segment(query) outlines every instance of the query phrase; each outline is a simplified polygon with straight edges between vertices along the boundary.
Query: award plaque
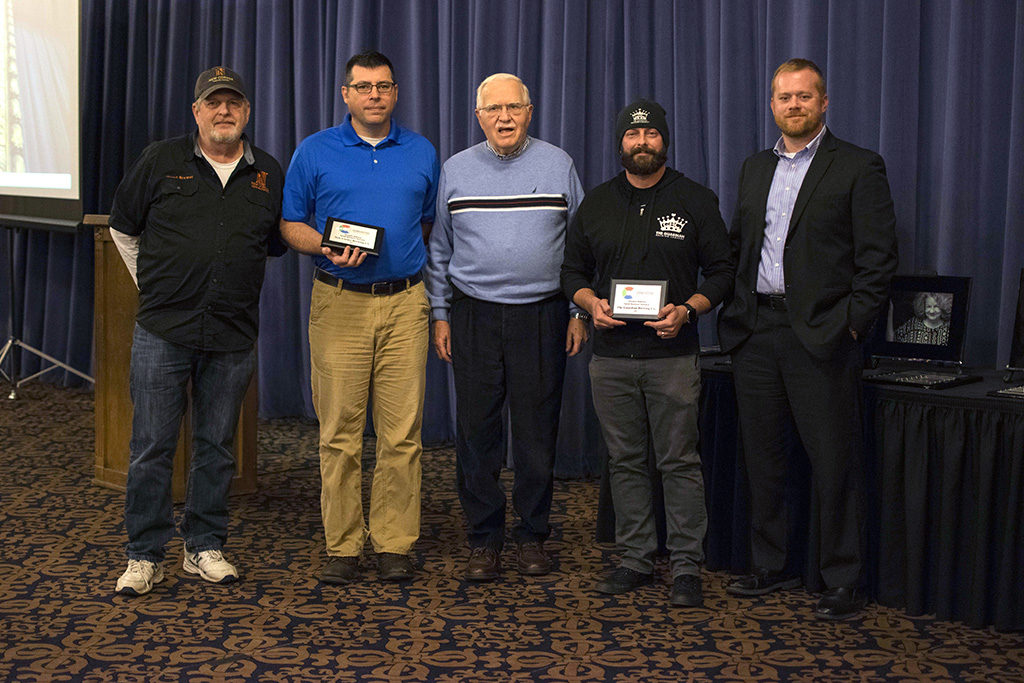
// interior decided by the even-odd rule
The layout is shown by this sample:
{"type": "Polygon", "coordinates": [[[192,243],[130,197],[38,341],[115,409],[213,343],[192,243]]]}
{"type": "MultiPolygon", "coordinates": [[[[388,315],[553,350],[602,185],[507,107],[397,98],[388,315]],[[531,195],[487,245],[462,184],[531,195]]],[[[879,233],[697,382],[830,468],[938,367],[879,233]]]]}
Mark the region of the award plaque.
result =
{"type": "Polygon", "coordinates": [[[371,255],[378,255],[382,244],[384,229],[381,227],[333,218],[328,218],[325,228],[321,245],[340,251],[349,246],[357,247],[371,255]]]}
{"type": "Polygon", "coordinates": [[[654,320],[658,319],[660,310],[665,304],[667,285],[667,280],[633,280],[613,279],[611,283],[611,291],[610,300],[612,311],[612,317],[622,319],[654,320]]]}

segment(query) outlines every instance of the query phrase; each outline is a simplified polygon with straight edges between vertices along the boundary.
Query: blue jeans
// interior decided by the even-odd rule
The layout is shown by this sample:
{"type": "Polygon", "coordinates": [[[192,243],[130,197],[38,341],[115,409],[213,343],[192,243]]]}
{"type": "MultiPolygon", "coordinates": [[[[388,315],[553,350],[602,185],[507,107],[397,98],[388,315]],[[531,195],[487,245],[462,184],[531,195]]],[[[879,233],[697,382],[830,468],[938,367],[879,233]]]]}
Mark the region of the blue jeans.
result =
{"type": "Polygon", "coordinates": [[[130,387],[134,410],[125,509],[125,522],[129,540],[126,550],[128,558],[161,562],[165,556],[164,546],[174,535],[172,488],[173,461],[182,418],[188,403],[188,389],[191,382],[193,444],[185,505],[180,527],[187,549],[193,552],[222,548],[227,536],[228,515],[227,496],[235,470],[232,448],[241,405],[255,366],[255,348],[236,352],[213,352],[197,350],[169,342],[135,325],[130,372],[130,387]]]}

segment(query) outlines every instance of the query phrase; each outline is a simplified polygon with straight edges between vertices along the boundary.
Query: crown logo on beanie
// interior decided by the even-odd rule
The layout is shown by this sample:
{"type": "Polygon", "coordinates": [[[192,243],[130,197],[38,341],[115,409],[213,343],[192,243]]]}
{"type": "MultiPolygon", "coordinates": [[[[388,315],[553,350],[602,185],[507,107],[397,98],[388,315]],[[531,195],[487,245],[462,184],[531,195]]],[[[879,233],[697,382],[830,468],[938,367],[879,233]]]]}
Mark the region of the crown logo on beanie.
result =
{"type": "Polygon", "coordinates": [[[642,108],[638,108],[631,113],[632,119],[631,124],[649,123],[649,112],[642,108]]]}

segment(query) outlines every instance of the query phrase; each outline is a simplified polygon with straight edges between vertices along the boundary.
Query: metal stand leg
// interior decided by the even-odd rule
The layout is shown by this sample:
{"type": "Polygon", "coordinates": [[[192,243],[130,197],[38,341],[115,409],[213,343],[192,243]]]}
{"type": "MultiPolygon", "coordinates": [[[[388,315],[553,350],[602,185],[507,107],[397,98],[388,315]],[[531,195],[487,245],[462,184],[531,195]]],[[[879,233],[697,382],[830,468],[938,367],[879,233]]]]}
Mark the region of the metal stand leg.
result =
{"type": "Polygon", "coordinates": [[[94,382],[94,378],[49,355],[42,351],[15,338],[10,338],[0,353],[0,364],[7,353],[11,350],[12,372],[10,376],[0,368],[0,373],[12,383],[12,391],[8,398],[16,398],[15,389],[35,378],[45,373],[59,368],[65,370],[90,382],[94,382]],[[33,374],[19,379],[15,377],[14,358],[13,351],[15,347],[21,348],[53,364],[33,374]]]}
{"type": "Polygon", "coordinates": [[[0,351],[0,366],[4,359],[10,351],[11,357],[12,375],[9,375],[0,367],[0,374],[11,383],[11,389],[7,397],[8,399],[13,400],[17,398],[17,383],[13,376],[16,371],[15,366],[15,361],[13,351],[16,345],[16,340],[11,336],[3,347],[2,351],[0,351]]]}
{"type": "Polygon", "coordinates": [[[9,266],[8,270],[9,298],[8,320],[9,332],[8,340],[0,351],[0,374],[11,383],[11,390],[6,398],[13,400],[17,399],[17,389],[27,382],[49,371],[60,368],[72,373],[94,384],[94,379],[90,376],[79,371],[67,364],[22,341],[15,336],[16,324],[15,306],[16,300],[15,294],[14,259],[14,234],[15,228],[8,227],[8,254],[9,266]],[[18,352],[19,348],[35,355],[53,364],[25,378],[18,378],[18,352]],[[5,372],[2,367],[2,362],[10,355],[10,372],[5,372]]]}

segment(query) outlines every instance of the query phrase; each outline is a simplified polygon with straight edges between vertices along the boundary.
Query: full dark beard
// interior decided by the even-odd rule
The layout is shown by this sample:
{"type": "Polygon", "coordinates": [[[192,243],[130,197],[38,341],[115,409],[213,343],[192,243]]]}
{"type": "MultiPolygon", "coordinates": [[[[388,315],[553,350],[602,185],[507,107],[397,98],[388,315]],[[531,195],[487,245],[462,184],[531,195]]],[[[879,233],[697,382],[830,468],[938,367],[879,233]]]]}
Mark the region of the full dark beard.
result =
{"type": "Polygon", "coordinates": [[[667,153],[665,149],[655,152],[652,148],[642,145],[629,152],[621,151],[620,156],[621,163],[628,173],[640,176],[648,176],[658,171],[667,162],[667,153]],[[638,161],[636,157],[642,153],[646,153],[651,156],[638,161]]]}

